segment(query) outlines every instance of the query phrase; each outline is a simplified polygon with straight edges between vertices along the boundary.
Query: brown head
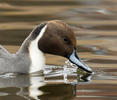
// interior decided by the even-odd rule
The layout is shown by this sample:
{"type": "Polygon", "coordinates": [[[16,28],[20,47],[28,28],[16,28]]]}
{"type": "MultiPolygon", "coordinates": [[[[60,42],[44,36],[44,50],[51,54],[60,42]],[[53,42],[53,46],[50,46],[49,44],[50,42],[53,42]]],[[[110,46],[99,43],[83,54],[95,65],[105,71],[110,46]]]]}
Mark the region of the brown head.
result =
{"type": "Polygon", "coordinates": [[[89,67],[82,62],[77,55],[76,48],[76,40],[75,35],[71,28],[65,23],[61,21],[57,20],[51,20],[53,21],[49,21],[41,24],[35,28],[32,32],[32,37],[34,41],[36,39],[34,38],[39,38],[37,45],[38,45],[39,50],[40,50],[44,53],[52,54],[62,56],[67,58],[73,63],[82,69],[86,71],[91,73],[92,71],[89,67]]]}
{"type": "Polygon", "coordinates": [[[47,53],[61,56],[69,58],[67,57],[70,56],[72,53],[75,48],[76,50],[76,40],[75,36],[73,32],[69,27],[68,25],[61,21],[55,20],[51,21],[48,21],[46,25],[47,25],[47,27],[45,32],[42,38],[39,40],[38,45],[39,49],[45,53],[47,53]]]}

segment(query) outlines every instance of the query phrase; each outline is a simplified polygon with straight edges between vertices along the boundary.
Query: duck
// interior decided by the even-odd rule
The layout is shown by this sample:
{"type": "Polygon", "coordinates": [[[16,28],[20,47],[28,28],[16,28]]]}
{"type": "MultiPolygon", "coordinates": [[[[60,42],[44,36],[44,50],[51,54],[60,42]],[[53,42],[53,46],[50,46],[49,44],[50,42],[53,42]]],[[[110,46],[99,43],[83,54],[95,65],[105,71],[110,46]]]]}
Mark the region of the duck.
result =
{"type": "Polygon", "coordinates": [[[77,50],[77,46],[75,34],[72,30],[69,25],[64,22],[60,20],[51,20],[49,21],[43,22],[33,29],[31,33],[29,35],[23,42],[21,46],[15,54],[12,54],[7,51],[4,47],[0,45],[0,74],[9,73],[27,73],[29,74],[41,71],[43,72],[46,61],[45,54],[50,54],[64,57],[68,59],[68,60],[79,68],[89,73],[92,73],[92,69],[87,65],[78,57],[77,50]]]}

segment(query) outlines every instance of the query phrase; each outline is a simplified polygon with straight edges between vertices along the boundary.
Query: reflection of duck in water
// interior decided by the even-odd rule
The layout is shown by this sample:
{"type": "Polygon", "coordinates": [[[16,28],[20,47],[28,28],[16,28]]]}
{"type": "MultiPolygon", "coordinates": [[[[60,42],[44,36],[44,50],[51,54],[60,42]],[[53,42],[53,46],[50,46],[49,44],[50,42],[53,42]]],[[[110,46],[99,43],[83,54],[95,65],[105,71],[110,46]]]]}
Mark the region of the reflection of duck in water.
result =
{"type": "MultiPolygon", "coordinates": [[[[78,84],[76,84],[75,80],[76,80],[78,81],[77,83],[79,83],[79,82],[76,77],[76,79],[74,79],[73,78],[71,83],[68,82],[67,84],[66,81],[59,78],[60,79],[56,79],[56,78],[57,77],[53,78],[51,76],[52,80],[50,78],[49,81],[47,77],[45,81],[43,77],[31,77],[30,81],[31,83],[30,87],[29,88],[29,96],[34,99],[37,100],[72,100],[74,96],[75,98],[76,94],[76,85],[78,84]]],[[[80,81],[80,85],[81,84],[83,83],[84,84],[86,83],[87,85],[87,79],[91,77],[91,73],[90,75],[88,74],[86,75],[82,75],[83,79],[82,77],[82,81],[80,81]]],[[[69,78],[68,79],[69,81],[69,78]]]]}
{"type": "Polygon", "coordinates": [[[80,68],[90,73],[92,73],[92,70],[81,61],[78,57],[76,51],[76,41],[75,36],[73,32],[68,25],[62,22],[63,21],[54,20],[53,21],[49,21],[41,24],[34,29],[31,33],[25,40],[20,48],[16,54],[11,54],[6,50],[2,47],[0,47],[0,71],[1,75],[3,73],[11,72],[10,73],[14,72],[15,73],[31,73],[40,71],[44,69],[45,62],[45,58],[44,54],[46,53],[51,54],[62,56],[68,58],[69,60],[80,68]]]}
{"type": "MultiPolygon", "coordinates": [[[[61,100],[61,98],[71,98],[75,96],[75,92],[76,90],[75,86],[77,85],[73,84],[69,84],[59,83],[55,83],[56,81],[55,79],[55,82],[52,82],[48,80],[48,82],[45,82],[44,77],[45,76],[35,76],[21,75],[17,75],[13,77],[7,77],[3,78],[3,77],[4,76],[0,77],[0,91],[2,96],[2,91],[5,95],[6,93],[7,94],[8,92],[8,97],[7,97],[7,95],[5,97],[6,98],[8,98],[9,98],[9,96],[15,96],[15,97],[19,96],[18,98],[24,99],[23,98],[26,100],[33,100],[31,99],[29,98],[33,98],[35,100],[43,100],[47,99],[52,100],[58,99],[61,100]],[[12,88],[12,92],[11,90],[12,88]]],[[[0,99],[4,100],[4,95],[3,97],[0,97],[0,99]]]]}
{"type": "MultiPolygon", "coordinates": [[[[77,80],[77,77],[73,79],[72,77],[72,82],[69,83],[69,80],[71,80],[71,78],[67,78],[68,82],[67,84],[66,82],[63,78],[63,77],[57,79],[57,78],[52,76],[51,78],[49,77],[40,76],[36,75],[32,76],[26,75],[12,75],[14,76],[7,74],[8,75],[4,74],[6,75],[0,75],[0,88],[1,92],[0,90],[1,94],[2,92],[7,94],[8,93],[8,97],[13,95],[15,96],[19,96],[19,98],[25,98],[27,100],[31,100],[28,98],[32,98],[36,100],[46,100],[44,99],[53,100],[57,99],[60,100],[64,100],[62,99],[69,100],[71,98],[73,98],[76,94],[76,80],[78,84],[80,82],[86,83],[85,82],[87,83],[87,79],[89,76],[84,75],[84,78],[82,74],[82,78],[83,77],[82,81],[77,80]],[[12,92],[11,90],[12,88],[12,92]]],[[[1,100],[2,98],[3,97],[0,97],[1,100]]],[[[7,96],[7,95],[5,96],[6,98],[7,96]]],[[[3,99],[4,100],[4,97],[3,99]]]]}
{"type": "Polygon", "coordinates": [[[49,83],[49,81],[45,83],[46,82],[42,81],[42,77],[40,78],[38,77],[32,77],[31,82],[31,84],[29,88],[29,96],[34,99],[37,100],[47,100],[45,99],[49,100],[53,100],[58,99],[56,100],[61,100],[65,99],[65,100],[73,98],[76,94],[75,95],[76,91],[76,84],[69,84],[59,83],[58,81],[58,83],[55,81],[56,82],[52,81],[54,82],[50,81],[49,83]],[[41,79],[41,82],[40,80],[41,79]]]}

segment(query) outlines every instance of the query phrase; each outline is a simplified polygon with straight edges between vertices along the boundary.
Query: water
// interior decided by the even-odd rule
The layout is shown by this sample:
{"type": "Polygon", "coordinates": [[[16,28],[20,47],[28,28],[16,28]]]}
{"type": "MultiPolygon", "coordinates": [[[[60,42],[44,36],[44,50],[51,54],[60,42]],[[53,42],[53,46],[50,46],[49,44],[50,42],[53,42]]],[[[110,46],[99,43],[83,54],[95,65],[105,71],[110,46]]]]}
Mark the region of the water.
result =
{"type": "Polygon", "coordinates": [[[47,65],[45,71],[45,75],[43,76],[14,75],[10,73],[0,76],[0,100],[31,100],[35,99],[40,100],[116,100],[117,98],[117,56],[117,14],[117,0],[9,0],[0,0],[0,43],[12,53],[16,52],[19,47],[23,41],[28,35],[35,26],[44,21],[55,19],[63,20],[67,23],[71,25],[72,29],[75,31],[77,38],[79,56],[84,60],[86,64],[92,68],[95,74],[91,75],[83,74],[81,71],[75,72],[77,70],[71,67],[65,68],[66,64],[65,63],[66,59],[64,58],[51,55],[46,55],[47,61],[47,65]]]}

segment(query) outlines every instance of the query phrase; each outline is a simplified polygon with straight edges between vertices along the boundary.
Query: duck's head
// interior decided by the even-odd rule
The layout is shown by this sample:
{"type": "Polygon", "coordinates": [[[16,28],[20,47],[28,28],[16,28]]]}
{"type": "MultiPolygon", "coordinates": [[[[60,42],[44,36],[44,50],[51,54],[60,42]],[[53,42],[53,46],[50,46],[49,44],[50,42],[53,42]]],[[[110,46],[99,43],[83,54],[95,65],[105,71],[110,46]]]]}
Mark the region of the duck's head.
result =
{"type": "Polygon", "coordinates": [[[74,33],[68,25],[61,21],[57,20],[52,20],[54,21],[49,21],[41,24],[34,29],[32,33],[33,33],[33,38],[36,38],[38,42],[37,41],[38,45],[37,43],[38,47],[38,49],[44,53],[56,55],[58,55],[66,58],[74,64],[80,68],[86,71],[87,72],[92,73],[92,72],[91,68],[90,68],[81,61],[77,54],[76,48],[77,44],[76,46],[76,40],[75,35],[74,33]]]}

